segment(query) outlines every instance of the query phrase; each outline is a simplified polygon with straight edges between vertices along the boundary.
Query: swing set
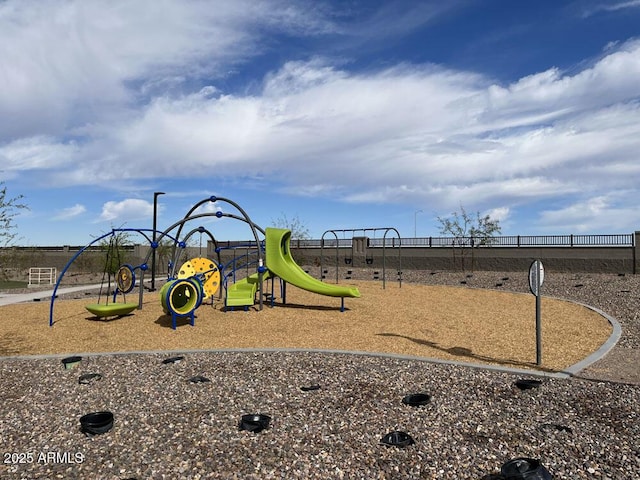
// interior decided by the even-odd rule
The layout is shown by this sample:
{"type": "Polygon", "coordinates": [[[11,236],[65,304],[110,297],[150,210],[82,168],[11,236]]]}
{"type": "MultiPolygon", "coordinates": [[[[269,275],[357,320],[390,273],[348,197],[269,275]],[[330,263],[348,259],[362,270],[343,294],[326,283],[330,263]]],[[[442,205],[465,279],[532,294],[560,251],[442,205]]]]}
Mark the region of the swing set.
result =
{"type": "MultiPolygon", "coordinates": [[[[364,259],[365,265],[374,265],[374,260],[373,249],[378,247],[381,243],[382,253],[382,278],[383,288],[386,288],[386,247],[391,239],[391,247],[397,247],[398,253],[397,263],[398,267],[397,275],[400,288],[402,284],[401,238],[398,230],[392,227],[379,227],[375,228],[347,229],[336,229],[326,230],[321,237],[320,268],[320,272],[323,279],[326,272],[323,267],[324,257],[325,235],[332,234],[335,238],[335,250],[336,282],[338,284],[340,259],[340,250],[344,250],[344,264],[351,266],[356,266],[356,259],[364,259]],[[382,238],[378,241],[376,238],[376,232],[382,232],[382,238]],[[351,234],[351,239],[344,238],[346,233],[351,234]],[[338,235],[340,232],[342,235],[342,242],[338,235]],[[369,238],[368,233],[372,234],[373,238],[369,238]]],[[[373,279],[379,278],[376,274],[373,279]]],[[[352,270],[348,270],[349,275],[352,270]]]]}

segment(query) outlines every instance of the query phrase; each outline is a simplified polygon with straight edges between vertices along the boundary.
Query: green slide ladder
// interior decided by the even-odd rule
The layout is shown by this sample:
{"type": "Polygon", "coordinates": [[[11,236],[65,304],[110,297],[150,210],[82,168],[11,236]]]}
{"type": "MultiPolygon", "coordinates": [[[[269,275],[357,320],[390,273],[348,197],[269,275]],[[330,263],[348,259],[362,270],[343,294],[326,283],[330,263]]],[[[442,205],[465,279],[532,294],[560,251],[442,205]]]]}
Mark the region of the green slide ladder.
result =
{"type": "MultiPolygon", "coordinates": [[[[227,292],[225,304],[226,307],[246,307],[254,305],[255,301],[255,296],[259,285],[259,273],[255,273],[237,281],[227,288],[227,292]]],[[[271,276],[268,270],[263,273],[263,281],[268,279],[271,276]]]]}

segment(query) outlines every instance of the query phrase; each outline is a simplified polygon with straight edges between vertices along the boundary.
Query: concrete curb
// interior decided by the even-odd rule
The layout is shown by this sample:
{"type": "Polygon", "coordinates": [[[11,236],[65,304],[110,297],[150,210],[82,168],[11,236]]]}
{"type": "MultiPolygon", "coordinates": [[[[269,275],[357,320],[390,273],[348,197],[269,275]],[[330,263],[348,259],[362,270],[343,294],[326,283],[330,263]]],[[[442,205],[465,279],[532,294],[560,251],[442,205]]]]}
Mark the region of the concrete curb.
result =
{"type": "Polygon", "coordinates": [[[611,324],[613,329],[612,333],[608,339],[598,350],[579,362],[565,370],[569,375],[573,376],[604,357],[617,343],[621,337],[622,333],[622,329],[620,323],[613,317],[595,307],[575,301],[571,301],[574,303],[580,305],[593,311],[604,317],[611,324]]]}

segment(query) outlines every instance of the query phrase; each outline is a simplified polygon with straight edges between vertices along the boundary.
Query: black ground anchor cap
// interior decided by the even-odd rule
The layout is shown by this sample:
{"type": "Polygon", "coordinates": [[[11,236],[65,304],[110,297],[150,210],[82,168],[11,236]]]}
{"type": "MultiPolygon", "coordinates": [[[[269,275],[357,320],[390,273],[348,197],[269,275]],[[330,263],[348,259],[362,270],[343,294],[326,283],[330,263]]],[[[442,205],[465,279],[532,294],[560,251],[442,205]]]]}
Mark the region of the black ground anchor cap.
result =
{"type": "Polygon", "coordinates": [[[321,388],[319,384],[310,384],[312,385],[301,386],[300,389],[305,392],[309,391],[313,391],[318,390],[321,388]]]}
{"type": "Polygon", "coordinates": [[[184,360],[184,356],[177,356],[173,357],[167,358],[162,361],[162,364],[173,364],[178,363],[183,360],[184,360]]]}
{"type": "Polygon", "coordinates": [[[402,399],[402,403],[410,406],[414,406],[414,407],[427,405],[431,399],[431,395],[426,393],[416,393],[407,395],[402,399]]]}
{"type": "Polygon", "coordinates": [[[62,363],[65,369],[70,369],[74,368],[77,364],[81,362],[82,358],[81,356],[70,356],[72,357],[67,357],[63,359],[62,358],[62,363]]]}
{"type": "Polygon", "coordinates": [[[269,426],[271,420],[270,416],[263,414],[246,414],[242,416],[239,425],[239,430],[246,430],[254,433],[258,433],[265,429],[269,426]]]}
{"type": "Polygon", "coordinates": [[[209,378],[199,375],[192,377],[188,380],[191,383],[204,383],[211,382],[211,380],[209,378]]]}
{"type": "Polygon", "coordinates": [[[407,433],[402,431],[393,431],[385,435],[384,435],[380,441],[383,445],[392,446],[400,448],[404,448],[415,443],[414,439],[407,433]]]}
{"type": "Polygon", "coordinates": [[[108,432],[113,427],[114,421],[113,413],[108,411],[102,411],[86,414],[80,418],[81,431],[89,436],[102,434],[108,432]]]}
{"type": "Polygon", "coordinates": [[[503,464],[501,468],[501,473],[505,480],[553,480],[553,478],[549,471],[536,459],[526,458],[515,458],[503,464]]]}
{"type": "Polygon", "coordinates": [[[84,374],[80,376],[79,375],[78,383],[80,384],[84,384],[86,385],[102,379],[102,375],[99,373],[87,373],[89,374],[84,374]]]}
{"type": "Polygon", "coordinates": [[[535,388],[539,387],[542,383],[542,381],[541,380],[533,379],[518,379],[518,380],[514,382],[514,385],[521,390],[526,390],[535,388]]]}
{"type": "Polygon", "coordinates": [[[554,430],[564,432],[573,433],[573,432],[572,428],[561,424],[553,423],[545,423],[540,425],[540,429],[543,430],[554,430]]]}

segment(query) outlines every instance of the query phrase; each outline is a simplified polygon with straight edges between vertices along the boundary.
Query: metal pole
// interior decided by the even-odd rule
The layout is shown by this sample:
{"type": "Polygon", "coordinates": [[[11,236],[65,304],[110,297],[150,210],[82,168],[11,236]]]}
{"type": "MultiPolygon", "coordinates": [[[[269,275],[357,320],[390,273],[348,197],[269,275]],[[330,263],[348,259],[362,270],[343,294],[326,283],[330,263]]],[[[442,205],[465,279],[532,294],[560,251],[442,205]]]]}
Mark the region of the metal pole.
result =
{"type": "Polygon", "coordinates": [[[418,237],[417,236],[417,214],[423,212],[423,210],[419,209],[421,210],[416,210],[414,213],[414,238],[418,237]]]}
{"type": "Polygon", "coordinates": [[[157,199],[159,195],[165,194],[165,192],[154,192],[153,211],[153,221],[152,244],[152,251],[151,280],[151,284],[150,291],[155,291],[156,250],[157,249],[156,240],[157,218],[157,199]]]}
{"type": "Polygon", "coordinates": [[[538,260],[536,263],[536,332],[536,363],[538,366],[542,365],[542,343],[541,320],[541,286],[540,263],[538,260]]]}

